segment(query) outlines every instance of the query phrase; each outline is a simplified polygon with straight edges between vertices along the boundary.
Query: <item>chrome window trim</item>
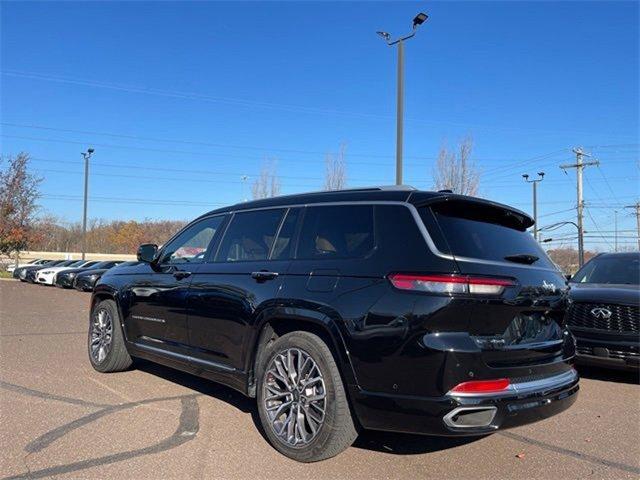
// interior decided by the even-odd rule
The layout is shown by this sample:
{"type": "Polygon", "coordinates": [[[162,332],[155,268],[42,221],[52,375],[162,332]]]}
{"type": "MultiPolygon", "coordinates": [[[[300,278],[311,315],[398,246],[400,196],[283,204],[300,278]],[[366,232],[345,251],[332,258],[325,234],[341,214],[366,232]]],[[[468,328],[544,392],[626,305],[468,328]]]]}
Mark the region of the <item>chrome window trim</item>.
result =
{"type": "MultiPolygon", "coordinates": [[[[501,266],[507,266],[513,268],[536,269],[538,270],[559,273],[559,270],[552,268],[539,267],[504,261],[490,260],[468,257],[456,256],[439,251],[422,220],[416,206],[406,201],[392,200],[359,200],[349,201],[301,203],[282,205],[271,205],[263,207],[241,208],[227,210],[227,211],[201,217],[199,219],[222,215],[233,215],[246,212],[254,211],[280,209],[305,208],[310,208],[328,206],[355,205],[398,205],[409,209],[431,253],[439,257],[450,261],[501,266]]],[[[223,240],[226,233],[226,228],[222,238],[223,240]]],[[[272,261],[268,259],[264,261],[272,261]]]]}

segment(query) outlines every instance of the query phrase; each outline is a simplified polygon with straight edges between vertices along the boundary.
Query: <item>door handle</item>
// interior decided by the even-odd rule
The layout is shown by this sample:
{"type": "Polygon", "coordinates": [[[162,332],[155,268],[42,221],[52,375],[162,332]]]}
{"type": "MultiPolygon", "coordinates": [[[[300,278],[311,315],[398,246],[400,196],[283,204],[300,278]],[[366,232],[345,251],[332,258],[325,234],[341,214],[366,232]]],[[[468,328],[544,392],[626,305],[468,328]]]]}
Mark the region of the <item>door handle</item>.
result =
{"type": "Polygon", "coordinates": [[[191,272],[185,271],[175,271],[173,274],[174,277],[179,280],[189,277],[191,274],[191,272]]]}
{"type": "Polygon", "coordinates": [[[264,281],[274,279],[280,275],[276,272],[264,271],[259,271],[255,272],[252,272],[250,276],[258,281],[264,281]]]}

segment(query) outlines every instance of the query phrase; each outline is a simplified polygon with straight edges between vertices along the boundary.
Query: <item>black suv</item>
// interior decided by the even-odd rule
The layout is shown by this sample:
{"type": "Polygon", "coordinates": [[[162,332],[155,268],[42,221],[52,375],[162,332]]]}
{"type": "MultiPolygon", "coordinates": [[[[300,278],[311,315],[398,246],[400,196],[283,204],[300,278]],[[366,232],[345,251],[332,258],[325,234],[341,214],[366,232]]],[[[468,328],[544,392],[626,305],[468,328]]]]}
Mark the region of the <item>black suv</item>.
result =
{"type": "Polygon", "coordinates": [[[571,280],[570,303],[567,314],[567,324],[577,339],[578,363],[611,368],[636,371],[640,368],[640,252],[600,254],[592,259],[581,268],[571,280]]]}
{"type": "Polygon", "coordinates": [[[137,252],[141,265],[113,269],[104,274],[93,292],[88,344],[89,359],[96,370],[103,372],[121,371],[132,365],[132,357],[144,358],[217,381],[255,398],[266,435],[277,450],[296,460],[310,462],[334,456],[353,443],[359,428],[442,435],[479,435],[548,417],[568,408],[577,398],[578,377],[571,365],[576,342],[563,325],[566,301],[566,280],[527,231],[534,221],[521,211],[489,201],[442,192],[423,192],[404,187],[379,188],[306,194],[259,200],[215,210],[196,219],[159,249],[154,245],[142,245],[137,252]]]}

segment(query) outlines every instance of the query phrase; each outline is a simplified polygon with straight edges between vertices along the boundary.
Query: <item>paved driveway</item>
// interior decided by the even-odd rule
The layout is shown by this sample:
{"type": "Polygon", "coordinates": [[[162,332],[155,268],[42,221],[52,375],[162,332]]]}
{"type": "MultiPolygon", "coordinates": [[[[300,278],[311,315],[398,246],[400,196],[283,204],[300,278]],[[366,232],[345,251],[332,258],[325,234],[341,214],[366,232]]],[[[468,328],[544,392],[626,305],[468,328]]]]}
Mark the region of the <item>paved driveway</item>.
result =
{"type": "Polygon", "coordinates": [[[253,402],[232,390],[198,378],[148,363],[141,363],[136,370],[114,374],[99,374],[90,367],[85,349],[89,295],[77,292],[0,280],[0,476],[4,478],[271,478],[275,479],[362,478],[439,478],[529,478],[640,478],[640,389],[635,376],[596,370],[583,371],[582,389],[574,407],[550,420],[471,441],[369,432],[362,435],[354,446],[335,458],[316,464],[298,464],[276,453],[261,435],[253,402]]]}

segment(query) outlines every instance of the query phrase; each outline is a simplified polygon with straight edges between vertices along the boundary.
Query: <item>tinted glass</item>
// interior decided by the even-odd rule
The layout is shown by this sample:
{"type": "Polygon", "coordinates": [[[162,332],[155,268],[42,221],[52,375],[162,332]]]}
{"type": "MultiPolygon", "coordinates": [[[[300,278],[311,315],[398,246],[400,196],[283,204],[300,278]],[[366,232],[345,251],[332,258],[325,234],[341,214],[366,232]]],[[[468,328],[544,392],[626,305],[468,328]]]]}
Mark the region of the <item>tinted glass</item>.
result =
{"type": "Polygon", "coordinates": [[[361,258],[367,255],[374,247],[374,233],[373,206],[367,205],[345,205],[343,206],[308,207],[306,211],[301,232],[297,258],[315,259],[320,258],[334,259],[343,258],[361,258]]]}
{"type": "Polygon", "coordinates": [[[571,281],[577,283],[621,284],[625,284],[640,285],[640,255],[633,256],[627,255],[623,256],[613,256],[597,257],[588,262],[582,269],[578,271],[571,281]]]}
{"type": "Polygon", "coordinates": [[[539,259],[531,264],[536,267],[555,268],[553,264],[533,237],[520,222],[517,217],[513,216],[506,210],[493,207],[489,208],[468,202],[448,202],[428,208],[421,209],[421,215],[434,242],[440,251],[450,253],[455,256],[498,261],[505,261],[507,256],[532,255],[539,259]],[[440,231],[435,231],[438,226],[440,231]]]}
{"type": "Polygon", "coordinates": [[[221,216],[207,218],[192,225],[180,233],[179,235],[166,245],[162,252],[160,262],[162,264],[170,264],[193,263],[202,262],[206,254],[212,240],[223,219],[221,216]]]}
{"type": "Polygon", "coordinates": [[[98,262],[90,266],[89,269],[99,269],[108,268],[111,266],[113,266],[114,262],[112,261],[101,261],[103,262],[98,262]]]}
{"type": "Polygon", "coordinates": [[[271,257],[273,259],[287,259],[291,258],[293,252],[292,252],[295,230],[301,210],[299,208],[289,210],[281,228],[275,243],[271,257]]]}
{"type": "Polygon", "coordinates": [[[263,260],[267,259],[284,212],[283,208],[274,210],[262,210],[235,214],[225,234],[216,257],[216,261],[223,262],[248,261],[263,260]]]}

